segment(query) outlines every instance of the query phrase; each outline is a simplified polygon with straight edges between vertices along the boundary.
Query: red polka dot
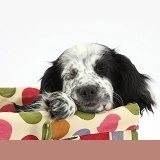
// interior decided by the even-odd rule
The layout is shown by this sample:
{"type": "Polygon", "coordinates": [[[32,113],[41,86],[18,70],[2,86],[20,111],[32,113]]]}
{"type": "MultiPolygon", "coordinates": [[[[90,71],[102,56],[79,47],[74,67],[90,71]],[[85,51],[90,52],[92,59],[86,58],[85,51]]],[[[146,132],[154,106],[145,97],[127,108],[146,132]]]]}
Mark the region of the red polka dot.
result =
{"type": "Polygon", "coordinates": [[[20,140],[39,140],[36,136],[32,135],[27,135],[20,140]]]}
{"type": "Polygon", "coordinates": [[[35,88],[25,88],[22,93],[22,101],[23,105],[30,103],[35,99],[36,99],[39,93],[39,90],[35,88]]]}
{"type": "Polygon", "coordinates": [[[133,125],[129,127],[125,130],[135,130],[136,129],[136,125],[133,125]]]}
{"type": "Polygon", "coordinates": [[[0,109],[0,112],[15,112],[15,108],[13,104],[8,104],[4,106],[0,109]]]}
{"type": "Polygon", "coordinates": [[[9,140],[11,136],[12,132],[12,127],[9,122],[8,122],[4,120],[0,119],[0,140],[9,140]]]}
{"type": "Polygon", "coordinates": [[[104,132],[106,133],[99,133],[86,135],[80,136],[80,139],[83,140],[110,140],[109,132],[104,132]]]}

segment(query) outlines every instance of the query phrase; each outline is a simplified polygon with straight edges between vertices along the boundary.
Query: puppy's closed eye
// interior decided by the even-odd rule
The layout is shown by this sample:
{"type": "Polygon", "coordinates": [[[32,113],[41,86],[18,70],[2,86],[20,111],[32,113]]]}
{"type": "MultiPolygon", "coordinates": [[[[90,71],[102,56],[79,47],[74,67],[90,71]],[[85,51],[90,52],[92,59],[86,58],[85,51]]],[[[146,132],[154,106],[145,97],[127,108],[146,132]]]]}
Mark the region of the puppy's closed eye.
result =
{"type": "Polygon", "coordinates": [[[77,69],[73,69],[67,73],[65,73],[64,77],[63,75],[64,80],[68,80],[67,81],[75,78],[78,73],[78,70],[77,69]]]}

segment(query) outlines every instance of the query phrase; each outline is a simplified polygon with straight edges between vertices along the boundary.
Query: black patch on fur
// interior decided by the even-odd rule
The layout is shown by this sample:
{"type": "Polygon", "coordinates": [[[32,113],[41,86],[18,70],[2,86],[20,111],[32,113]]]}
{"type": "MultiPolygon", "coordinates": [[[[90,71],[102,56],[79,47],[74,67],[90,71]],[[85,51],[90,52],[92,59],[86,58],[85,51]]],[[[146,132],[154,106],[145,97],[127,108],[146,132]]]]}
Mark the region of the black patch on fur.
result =
{"type": "Polygon", "coordinates": [[[46,70],[42,78],[41,79],[41,84],[40,93],[49,92],[61,91],[62,89],[62,77],[61,79],[62,68],[61,63],[60,65],[59,60],[55,60],[57,61],[52,62],[52,66],[46,70]]]}
{"type": "MultiPolygon", "coordinates": [[[[96,62],[95,70],[98,75],[102,77],[107,77],[111,82],[115,92],[120,95],[120,96],[123,100],[124,105],[126,105],[129,103],[138,103],[141,112],[141,115],[144,110],[145,109],[150,111],[153,112],[152,106],[156,105],[155,104],[154,100],[152,98],[149,90],[148,89],[148,81],[150,80],[148,76],[143,74],[140,74],[136,68],[132,63],[126,56],[119,54],[114,50],[110,50],[108,54],[108,51],[105,51],[104,54],[101,59],[96,62]]],[[[114,100],[114,106],[115,108],[119,106],[119,104],[115,98],[114,100]]]]}

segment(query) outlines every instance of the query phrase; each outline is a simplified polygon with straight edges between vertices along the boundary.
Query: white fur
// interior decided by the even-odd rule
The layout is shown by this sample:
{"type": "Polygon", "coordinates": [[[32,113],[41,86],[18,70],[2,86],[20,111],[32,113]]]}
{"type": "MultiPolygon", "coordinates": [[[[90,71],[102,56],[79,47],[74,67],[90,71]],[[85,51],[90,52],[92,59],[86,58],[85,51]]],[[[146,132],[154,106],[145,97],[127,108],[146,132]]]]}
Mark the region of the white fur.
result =
{"type": "Polygon", "coordinates": [[[63,82],[63,89],[62,91],[73,98],[74,100],[78,100],[78,98],[75,93],[75,89],[77,86],[80,87],[88,85],[94,85],[98,84],[101,89],[99,93],[99,97],[102,99],[98,105],[94,107],[96,108],[97,107],[97,111],[99,111],[104,110],[103,106],[101,105],[105,106],[105,109],[106,110],[108,110],[112,108],[113,100],[113,89],[111,83],[107,78],[103,78],[96,74],[96,73],[93,68],[94,68],[96,60],[100,59],[102,57],[103,51],[107,49],[107,48],[101,45],[96,44],[92,43],[85,43],[73,47],[69,49],[68,49],[60,56],[60,60],[63,68],[62,76],[64,81],[63,82]],[[76,70],[77,74],[76,75],[73,79],[69,77],[72,75],[72,70],[76,70]],[[108,93],[110,97],[110,100],[105,99],[105,94],[108,93]]]}

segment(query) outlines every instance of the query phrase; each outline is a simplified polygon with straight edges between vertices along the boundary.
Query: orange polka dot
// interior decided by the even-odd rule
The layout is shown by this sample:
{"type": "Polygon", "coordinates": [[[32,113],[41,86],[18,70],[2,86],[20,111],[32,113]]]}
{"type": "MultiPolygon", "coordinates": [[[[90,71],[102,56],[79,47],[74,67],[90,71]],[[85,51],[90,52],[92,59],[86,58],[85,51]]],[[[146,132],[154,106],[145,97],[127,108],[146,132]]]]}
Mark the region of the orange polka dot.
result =
{"type": "Polygon", "coordinates": [[[59,121],[53,121],[51,122],[52,134],[52,139],[59,139],[65,136],[68,132],[69,131],[70,125],[66,120],[61,120],[59,121]]]}

